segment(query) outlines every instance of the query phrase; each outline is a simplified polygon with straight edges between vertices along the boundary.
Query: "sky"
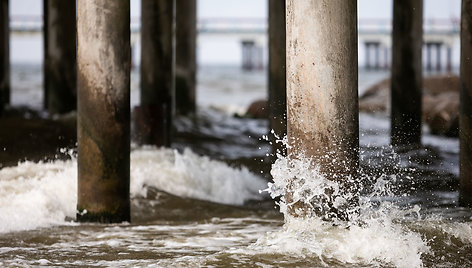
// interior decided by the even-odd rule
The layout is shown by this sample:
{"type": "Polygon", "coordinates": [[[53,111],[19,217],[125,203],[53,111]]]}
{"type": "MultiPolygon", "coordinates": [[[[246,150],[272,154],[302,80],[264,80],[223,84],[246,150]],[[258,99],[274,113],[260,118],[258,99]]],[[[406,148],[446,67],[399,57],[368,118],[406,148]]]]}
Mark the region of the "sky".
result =
{"type": "MultiPolygon", "coordinates": [[[[267,18],[267,0],[197,0],[197,16],[200,18],[267,18]]],[[[203,64],[207,63],[212,64],[232,64],[240,62],[241,54],[241,48],[238,40],[224,39],[221,38],[217,40],[202,40],[198,41],[197,55],[199,63],[203,64]]],[[[34,39],[23,37],[14,37],[11,41],[11,55],[10,57],[12,62],[37,62],[42,60],[42,40],[39,38],[34,39]]],[[[460,17],[460,8],[461,0],[424,0],[424,19],[447,19],[460,17]]],[[[358,0],[358,15],[359,19],[391,19],[392,15],[392,0],[358,0]]],[[[20,16],[24,15],[33,16],[42,16],[42,0],[10,0],[10,16],[20,16]]],[[[140,12],[140,4],[141,0],[131,0],[131,17],[135,18],[139,18],[140,12]]]]}
{"type": "MultiPolygon", "coordinates": [[[[199,17],[255,17],[259,18],[267,16],[267,0],[197,0],[198,6],[198,13],[199,17]]],[[[424,14],[425,18],[444,18],[459,17],[460,13],[460,6],[461,0],[424,0],[424,14]]],[[[391,18],[392,8],[392,0],[358,0],[358,14],[359,18],[391,18]]],[[[10,0],[10,14],[15,15],[42,15],[42,0],[10,0]]],[[[131,0],[131,16],[139,16],[140,12],[140,0],[131,0]]]]}

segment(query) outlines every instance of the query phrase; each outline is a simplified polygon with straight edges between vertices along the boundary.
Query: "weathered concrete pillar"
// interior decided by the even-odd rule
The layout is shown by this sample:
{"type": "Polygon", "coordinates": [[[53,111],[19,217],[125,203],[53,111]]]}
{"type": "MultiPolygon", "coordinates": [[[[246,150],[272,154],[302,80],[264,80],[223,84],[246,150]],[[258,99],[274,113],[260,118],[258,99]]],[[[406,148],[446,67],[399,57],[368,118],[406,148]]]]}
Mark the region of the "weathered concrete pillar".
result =
{"type": "Polygon", "coordinates": [[[449,45],[447,45],[446,52],[446,70],[447,72],[451,72],[452,70],[452,47],[449,45]]]}
{"type": "Polygon", "coordinates": [[[389,60],[389,51],[388,47],[385,47],[384,50],[384,69],[388,69],[390,67],[389,60]]]}
{"type": "Polygon", "coordinates": [[[175,61],[174,44],[174,30],[175,0],[142,0],[141,27],[141,105],[134,111],[135,121],[135,140],[140,144],[150,144],[160,146],[170,146],[171,140],[171,135],[172,119],[174,112],[174,65],[175,61]]]}
{"type": "Polygon", "coordinates": [[[130,5],[129,1],[103,0],[90,0],[88,1],[77,1],[77,18],[78,49],[77,53],[78,97],[78,211],[77,220],[82,221],[119,222],[130,220],[130,199],[129,195],[130,173],[130,5]]]}
{"type": "Polygon", "coordinates": [[[375,70],[379,70],[380,68],[380,43],[376,43],[374,44],[375,54],[375,70]]]}
{"type": "Polygon", "coordinates": [[[43,93],[44,91],[43,99],[44,109],[48,110],[48,106],[49,102],[47,100],[49,99],[48,94],[48,89],[47,91],[48,85],[48,77],[47,72],[45,72],[46,68],[46,64],[48,51],[48,40],[47,36],[48,28],[48,1],[50,0],[43,0],[43,93]]]}
{"type": "Polygon", "coordinates": [[[242,66],[243,70],[249,71],[253,69],[254,67],[253,61],[254,53],[254,48],[255,44],[254,41],[250,41],[244,40],[246,41],[242,41],[242,66]]]}
{"type": "Polygon", "coordinates": [[[277,153],[284,155],[287,153],[285,147],[281,142],[277,143],[277,138],[281,139],[286,136],[287,131],[286,112],[286,49],[285,18],[285,0],[268,0],[268,25],[269,58],[268,77],[268,98],[269,120],[269,127],[271,132],[273,130],[274,134],[268,134],[272,143],[272,152],[275,157],[277,153]]]}
{"type": "Polygon", "coordinates": [[[461,50],[460,73],[461,86],[460,93],[460,117],[459,121],[460,155],[460,192],[459,201],[462,206],[472,206],[472,74],[472,0],[462,0],[461,25],[461,50]]]}
{"type": "Polygon", "coordinates": [[[439,71],[441,70],[441,49],[442,45],[441,43],[437,43],[436,46],[436,70],[439,71]]]}
{"type": "Polygon", "coordinates": [[[391,141],[392,145],[417,145],[421,144],[422,74],[422,32],[423,0],[395,0],[393,10],[392,60],[391,97],[391,141]]]}
{"type": "Polygon", "coordinates": [[[256,53],[255,62],[254,64],[256,69],[258,70],[262,70],[264,67],[263,58],[264,60],[263,51],[263,47],[261,46],[255,46],[255,48],[254,48],[256,53]]]}
{"type": "Polygon", "coordinates": [[[430,43],[426,43],[426,49],[427,53],[426,51],[427,56],[426,61],[426,69],[427,71],[431,71],[432,69],[431,54],[431,50],[432,44],[430,43]]]}
{"type": "Polygon", "coordinates": [[[77,93],[76,86],[77,82],[76,75],[76,0],[45,0],[45,34],[45,43],[47,43],[47,47],[45,47],[45,63],[44,67],[45,87],[45,105],[51,114],[62,113],[69,112],[76,109],[77,97],[77,93]]]}
{"type": "MultiPolygon", "coordinates": [[[[349,176],[356,176],[358,165],[359,128],[358,123],[358,92],[357,31],[357,0],[318,0],[310,1],[288,0],[286,9],[287,19],[286,35],[287,41],[287,127],[289,144],[288,155],[296,158],[298,153],[312,158],[314,164],[319,164],[321,172],[325,173],[328,179],[338,180],[342,189],[346,188],[349,176]]],[[[300,213],[296,205],[289,205],[289,209],[296,216],[303,216],[305,212],[300,213]]],[[[335,213],[342,218],[343,211],[339,206],[335,213]]],[[[330,196],[331,200],[319,201],[328,203],[333,202],[335,196],[330,196]]],[[[287,192],[286,199],[291,203],[291,195],[287,192]]],[[[336,210],[333,206],[328,206],[330,210],[336,210]]],[[[327,213],[323,210],[321,214],[327,213]]]]}
{"type": "Polygon", "coordinates": [[[371,43],[367,42],[365,44],[366,53],[365,51],[366,58],[365,59],[366,63],[365,65],[367,70],[371,69],[370,60],[370,49],[371,43]]]}
{"type": "Polygon", "coordinates": [[[176,0],[176,59],[175,80],[176,114],[185,115],[195,113],[196,105],[196,33],[196,26],[197,22],[196,15],[196,0],[176,0]]]}
{"type": "Polygon", "coordinates": [[[0,116],[2,116],[5,105],[9,104],[10,98],[10,73],[9,50],[9,5],[8,0],[0,0],[0,116]]]}

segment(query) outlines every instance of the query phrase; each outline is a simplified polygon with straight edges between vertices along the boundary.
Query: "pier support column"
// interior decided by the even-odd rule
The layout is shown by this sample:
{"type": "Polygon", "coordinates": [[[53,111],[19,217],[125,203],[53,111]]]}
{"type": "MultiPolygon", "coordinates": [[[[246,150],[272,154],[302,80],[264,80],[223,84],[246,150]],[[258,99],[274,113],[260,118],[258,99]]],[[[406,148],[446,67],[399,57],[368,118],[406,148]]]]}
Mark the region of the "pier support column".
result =
{"type": "Polygon", "coordinates": [[[9,104],[10,100],[10,73],[9,50],[9,5],[8,0],[0,0],[0,117],[3,113],[5,105],[9,104]]]}
{"type": "Polygon", "coordinates": [[[441,43],[437,43],[436,46],[436,69],[437,71],[441,71],[441,49],[442,45],[441,43]]]}
{"type": "Polygon", "coordinates": [[[275,157],[277,153],[284,155],[287,153],[285,147],[281,142],[277,143],[277,135],[281,139],[287,134],[286,109],[286,45],[285,22],[285,0],[268,0],[268,8],[269,12],[268,17],[269,29],[268,27],[269,55],[268,82],[268,97],[269,121],[270,131],[273,130],[274,134],[268,134],[272,143],[272,152],[275,157]]]}
{"type": "Polygon", "coordinates": [[[243,70],[248,71],[253,70],[254,66],[254,59],[253,59],[255,55],[255,42],[253,41],[242,41],[242,66],[243,70]]]}
{"type": "Polygon", "coordinates": [[[384,47],[384,66],[383,66],[385,70],[389,69],[390,66],[389,61],[389,51],[388,47],[384,47]]]}
{"type": "Polygon", "coordinates": [[[423,0],[395,0],[393,10],[393,36],[392,56],[391,101],[391,141],[392,145],[421,145],[422,80],[422,32],[423,0]]]}
{"type": "Polygon", "coordinates": [[[130,178],[130,5],[129,1],[103,0],[90,0],[88,1],[77,1],[78,18],[77,22],[78,46],[77,58],[78,62],[78,201],[78,211],[77,220],[82,221],[119,222],[130,220],[130,198],[129,194],[130,178]]]}
{"type": "Polygon", "coordinates": [[[45,89],[45,107],[49,110],[50,114],[63,113],[69,112],[76,109],[77,97],[76,82],[77,84],[76,73],[76,0],[46,0],[44,5],[45,11],[45,30],[44,37],[48,47],[45,47],[45,62],[44,67],[45,89]]]}
{"type": "Polygon", "coordinates": [[[431,50],[432,44],[430,43],[426,43],[426,69],[427,71],[431,71],[432,69],[431,54],[431,50]]]}
{"type": "Polygon", "coordinates": [[[197,22],[196,15],[196,0],[176,0],[176,58],[175,81],[176,113],[182,115],[187,115],[195,112],[196,106],[196,50],[196,26],[197,22]]]}
{"type": "MultiPolygon", "coordinates": [[[[286,35],[287,41],[287,127],[289,144],[288,155],[295,158],[300,154],[313,159],[313,164],[319,164],[321,173],[326,174],[326,178],[340,181],[341,192],[347,188],[348,177],[356,176],[359,158],[358,154],[359,138],[358,111],[358,73],[357,50],[357,0],[316,0],[310,1],[288,0],[286,9],[287,19],[286,35]]],[[[303,216],[309,213],[301,203],[301,210],[296,203],[287,207],[294,216],[303,216]]],[[[339,218],[345,218],[343,207],[328,206],[330,211],[334,210],[339,218]]],[[[290,191],[286,195],[287,203],[292,203],[290,191]]],[[[326,216],[327,211],[320,211],[326,216]]],[[[328,200],[320,202],[332,202],[328,200]]]]}
{"type": "Polygon", "coordinates": [[[446,52],[446,70],[447,72],[451,72],[452,70],[452,47],[449,45],[447,45],[446,52]]]}
{"type": "Polygon", "coordinates": [[[461,25],[461,45],[460,78],[461,82],[460,97],[459,137],[460,141],[460,190],[459,203],[464,206],[472,206],[472,74],[472,0],[462,0],[461,25]]]}
{"type": "Polygon", "coordinates": [[[365,62],[365,67],[368,71],[369,70],[371,69],[370,60],[370,49],[371,43],[367,42],[365,44],[365,54],[366,52],[365,57],[366,55],[365,59],[366,63],[365,62]]]}
{"type": "Polygon", "coordinates": [[[375,65],[374,69],[376,70],[380,70],[380,43],[376,43],[374,44],[375,56],[375,65]]]}
{"type": "Polygon", "coordinates": [[[174,32],[175,0],[142,0],[141,31],[141,104],[135,111],[135,140],[140,144],[150,144],[158,146],[170,146],[171,140],[171,135],[172,119],[174,112],[174,65],[175,61],[174,44],[174,32]]]}

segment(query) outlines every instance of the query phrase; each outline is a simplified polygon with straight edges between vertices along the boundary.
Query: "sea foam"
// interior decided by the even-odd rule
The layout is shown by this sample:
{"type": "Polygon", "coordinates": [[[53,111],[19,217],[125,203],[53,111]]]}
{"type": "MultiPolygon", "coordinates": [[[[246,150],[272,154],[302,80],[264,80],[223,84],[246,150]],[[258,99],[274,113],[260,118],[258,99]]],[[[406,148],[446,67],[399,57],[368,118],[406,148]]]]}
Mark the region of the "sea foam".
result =
{"type": "Polygon", "coordinates": [[[409,229],[406,223],[410,220],[419,220],[419,207],[401,208],[383,197],[391,195],[389,181],[396,177],[382,176],[374,180],[371,192],[360,196],[356,209],[351,212],[350,221],[342,221],[334,219],[328,220],[318,213],[303,213],[301,217],[296,217],[293,212],[289,211],[285,196],[289,191],[294,201],[305,204],[305,209],[315,209],[309,205],[328,192],[337,193],[340,187],[337,182],[328,178],[310,159],[299,156],[293,158],[279,156],[272,168],[271,173],[274,179],[267,190],[273,198],[280,198],[279,205],[281,211],[284,215],[285,223],[281,230],[268,233],[251,246],[252,251],[272,254],[286,254],[298,256],[305,258],[315,258],[324,263],[341,263],[374,266],[392,265],[396,267],[422,267],[422,255],[430,252],[430,247],[421,234],[409,229]],[[294,183],[294,178],[299,181],[294,183]]]}
{"type": "MultiPolygon", "coordinates": [[[[187,198],[193,198],[226,204],[239,205],[250,199],[260,199],[259,189],[264,188],[265,182],[262,178],[249,172],[246,168],[233,168],[222,162],[213,160],[205,156],[200,156],[187,149],[181,154],[175,150],[161,148],[146,147],[133,150],[131,154],[131,174],[130,191],[132,197],[146,196],[148,187],[153,187],[171,194],[187,198]]],[[[61,224],[66,224],[65,218],[74,219],[76,214],[77,194],[77,161],[73,156],[72,160],[57,160],[49,162],[21,162],[17,166],[0,169],[0,232],[27,230],[61,224]]]]}

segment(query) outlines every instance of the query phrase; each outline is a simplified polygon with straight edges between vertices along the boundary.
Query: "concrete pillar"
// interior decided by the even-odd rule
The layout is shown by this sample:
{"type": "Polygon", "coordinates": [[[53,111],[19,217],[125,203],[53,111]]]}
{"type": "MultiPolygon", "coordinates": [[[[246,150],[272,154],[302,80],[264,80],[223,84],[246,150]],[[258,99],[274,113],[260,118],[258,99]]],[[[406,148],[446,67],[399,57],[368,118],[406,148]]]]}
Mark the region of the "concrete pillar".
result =
{"type": "Polygon", "coordinates": [[[441,43],[437,43],[436,46],[436,69],[437,71],[441,71],[441,49],[442,45],[441,43]]]}
{"type": "Polygon", "coordinates": [[[432,44],[430,43],[426,43],[427,56],[426,61],[426,69],[427,71],[431,71],[432,69],[432,63],[431,52],[432,44]]]}
{"type": "Polygon", "coordinates": [[[446,64],[446,68],[447,72],[451,72],[452,70],[452,48],[449,44],[446,49],[446,59],[447,63],[446,64]]]}
{"type": "Polygon", "coordinates": [[[365,57],[366,64],[366,68],[367,70],[371,69],[370,60],[370,49],[371,43],[366,42],[365,45],[366,53],[365,51],[366,59],[365,57]]]}
{"type": "Polygon", "coordinates": [[[175,105],[174,100],[174,65],[175,61],[174,44],[174,30],[175,0],[142,0],[141,31],[141,104],[135,111],[135,140],[140,144],[150,144],[160,146],[170,146],[171,140],[171,134],[172,120],[175,105]]]}
{"type": "Polygon", "coordinates": [[[129,1],[103,0],[90,0],[88,1],[77,1],[77,19],[78,49],[77,53],[78,97],[78,211],[77,220],[82,221],[119,222],[130,220],[130,199],[129,195],[130,173],[130,5],[129,1]]]}
{"type": "Polygon", "coordinates": [[[379,70],[380,68],[380,43],[376,43],[374,44],[375,56],[375,70],[379,70]]]}
{"type": "MultiPolygon", "coordinates": [[[[341,192],[345,190],[349,176],[356,176],[359,159],[358,155],[359,137],[358,114],[357,17],[357,0],[318,0],[310,1],[288,0],[286,4],[287,23],[286,27],[287,49],[287,127],[289,144],[288,153],[290,157],[297,157],[299,153],[313,159],[313,164],[320,164],[320,170],[329,179],[340,181],[341,192]]],[[[299,216],[314,213],[327,216],[327,209],[341,219],[347,219],[345,213],[344,206],[336,208],[329,204],[334,201],[335,196],[329,196],[327,200],[318,200],[322,203],[320,211],[308,211],[306,204],[290,204],[288,208],[292,215],[299,216]]],[[[285,196],[288,203],[292,202],[290,191],[285,196]]]]}
{"type": "Polygon", "coordinates": [[[255,49],[256,55],[255,60],[255,64],[254,64],[256,69],[258,70],[262,70],[264,67],[263,59],[264,59],[263,47],[261,46],[256,46],[255,49]]]}
{"type": "Polygon", "coordinates": [[[392,145],[417,145],[421,144],[422,79],[422,32],[423,0],[395,0],[393,10],[393,31],[392,38],[393,42],[392,51],[391,106],[391,141],[392,145]]]}
{"type": "Polygon", "coordinates": [[[43,0],[43,93],[44,91],[43,99],[44,109],[48,110],[48,106],[49,102],[47,100],[49,99],[48,94],[48,76],[46,71],[45,73],[46,67],[47,56],[48,48],[48,40],[47,36],[48,28],[48,1],[50,0],[43,0]]]}
{"type": "Polygon", "coordinates": [[[385,47],[384,50],[384,69],[388,69],[390,67],[389,60],[389,51],[388,47],[385,47]]]}
{"type": "Polygon", "coordinates": [[[255,44],[254,41],[242,41],[242,55],[243,59],[242,66],[243,70],[244,70],[248,71],[253,69],[254,67],[253,62],[253,58],[255,54],[254,52],[254,48],[255,44]]]}
{"type": "Polygon", "coordinates": [[[277,137],[281,139],[286,136],[287,131],[286,112],[286,44],[285,21],[285,0],[268,0],[268,22],[269,26],[268,31],[269,60],[268,75],[268,98],[269,120],[269,126],[271,131],[273,130],[274,134],[268,134],[272,143],[272,152],[275,157],[277,153],[284,155],[287,153],[285,147],[281,142],[277,143],[277,137]]]}
{"type": "Polygon", "coordinates": [[[187,115],[195,112],[196,106],[196,94],[195,90],[196,86],[196,26],[197,22],[196,15],[196,0],[176,0],[176,58],[175,81],[176,113],[182,115],[187,115]]]}
{"type": "Polygon", "coordinates": [[[460,97],[459,138],[460,140],[460,188],[459,203],[464,206],[472,206],[472,74],[472,0],[462,0],[461,25],[461,45],[460,78],[461,82],[460,97]]]}
{"type": "Polygon", "coordinates": [[[62,113],[69,112],[76,109],[77,97],[77,93],[76,86],[77,82],[76,75],[76,0],[45,0],[45,29],[45,41],[48,45],[45,49],[45,63],[44,67],[45,87],[46,96],[45,101],[45,105],[51,114],[62,113]]]}
{"type": "Polygon", "coordinates": [[[2,116],[5,105],[9,104],[10,98],[10,73],[9,50],[9,5],[8,0],[0,0],[0,116],[2,116]]]}

